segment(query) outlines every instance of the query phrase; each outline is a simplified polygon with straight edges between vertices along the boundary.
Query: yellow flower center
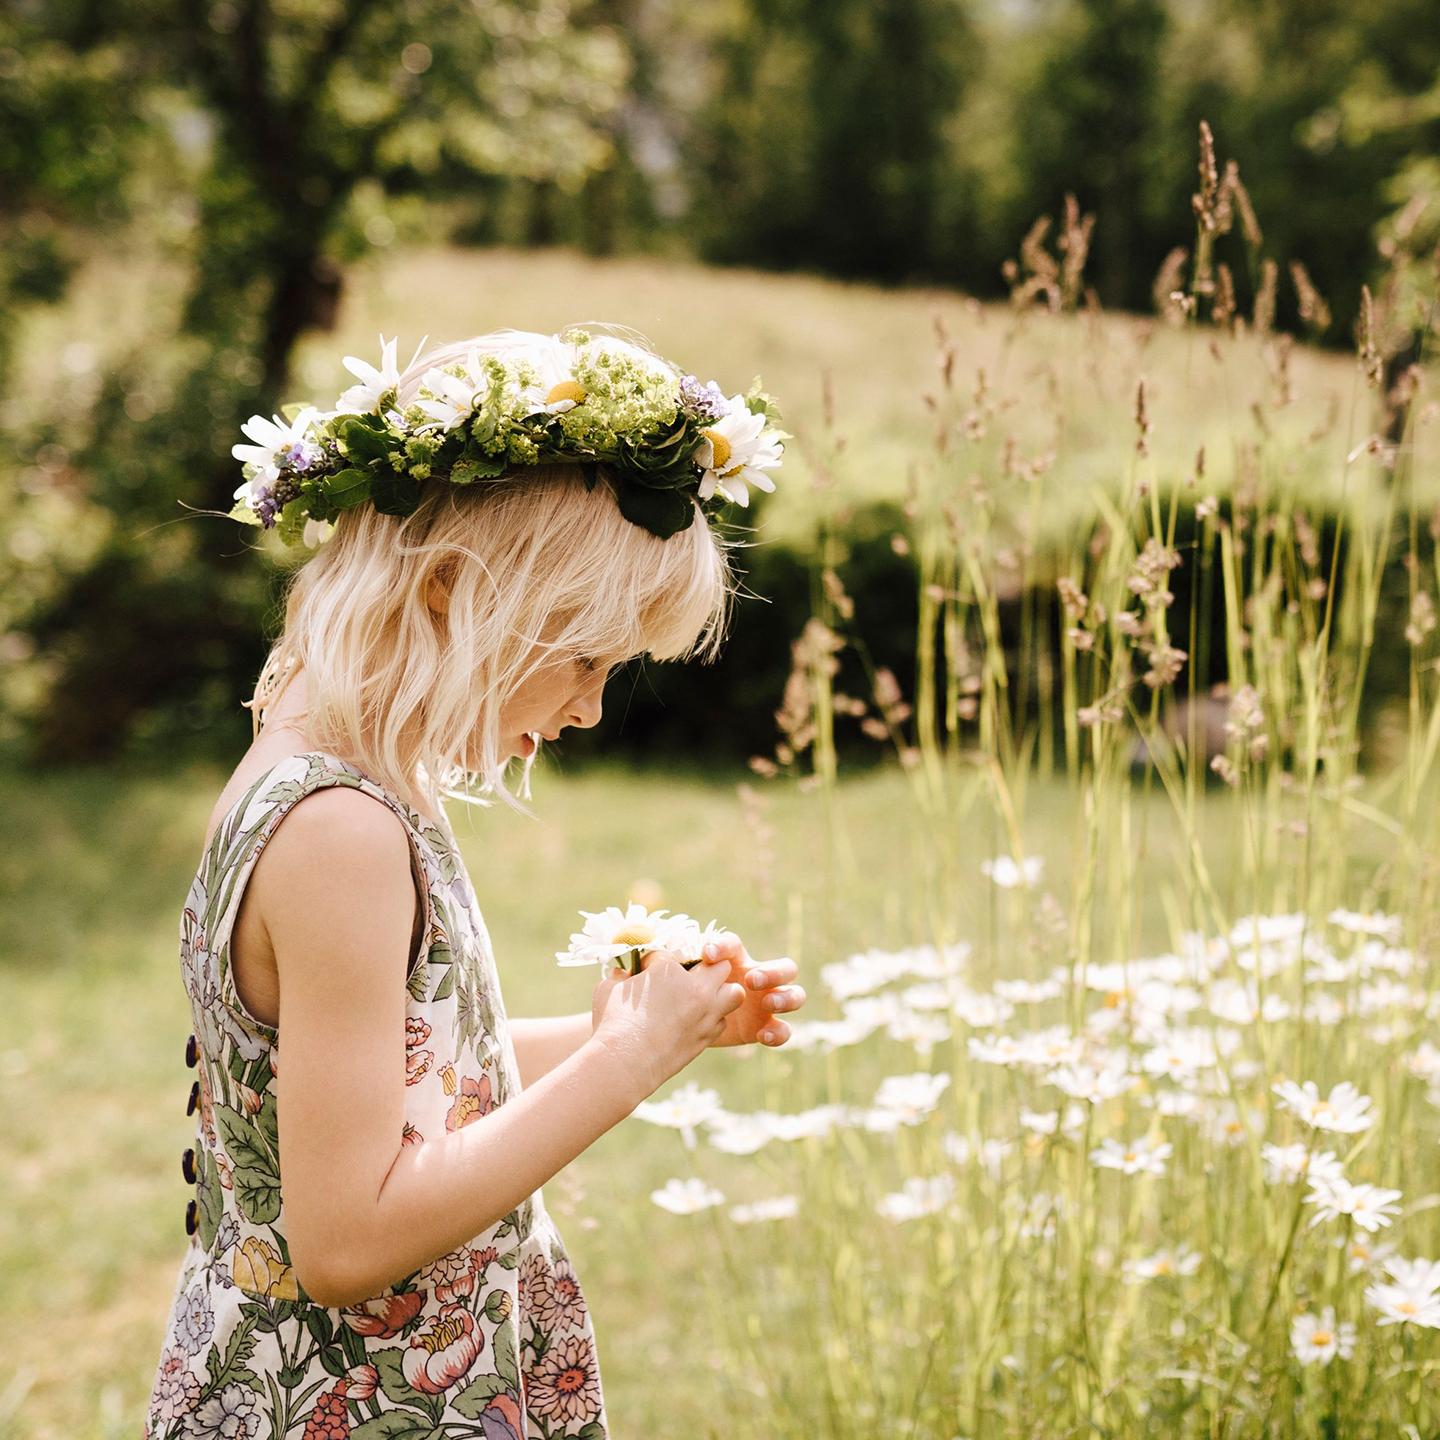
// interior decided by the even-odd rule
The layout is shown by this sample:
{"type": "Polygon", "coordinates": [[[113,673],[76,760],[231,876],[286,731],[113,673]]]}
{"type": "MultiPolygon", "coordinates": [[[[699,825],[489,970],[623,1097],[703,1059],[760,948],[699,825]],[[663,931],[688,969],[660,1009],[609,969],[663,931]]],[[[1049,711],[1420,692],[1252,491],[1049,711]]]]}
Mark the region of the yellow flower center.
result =
{"type": "Polygon", "coordinates": [[[1172,1264],[1167,1260],[1161,1260],[1156,1262],[1154,1269],[1154,1273],[1158,1276],[1172,1274],[1172,1264]]]}
{"type": "Polygon", "coordinates": [[[547,394],[545,403],[549,404],[568,399],[578,404],[586,399],[587,393],[577,380],[567,379],[552,387],[547,394]]]}
{"type": "Polygon", "coordinates": [[[637,921],[623,927],[615,932],[612,943],[625,945],[633,948],[650,942],[655,936],[654,927],[646,922],[637,921]]]}
{"type": "Polygon", "coordinates": [[[1329,1331],[1318,1330],[1312,1334],[1311,1343],[1317,1347],[1322,1347],[1330,1345],[1333,1339],[1333,1335],[1329,1331]]]}
{"type": "Polygon", "coordinates": [[[1418,1313],[1418,1306],[1413,1302],[1408,1300],[1399,1302],[1395,1308],[1400,1312],[1407,1315],[1412,1315],[1418,1313]]]}
{"type": "Polygon", "coordinates": [[[1126,1162],[1134,1162],[1137,1158],[1137,1152],[1132,1150],[1125,1151],[1123,1157],[1126,1162]]]}
{"type": "Polygon", "coordinates": [[[432,1330],[421,1334],[415,1337],[415,1342],[427,1349],[432,1354],[441,1351],[459,1339],[464,1330],[461,1322],[452,1317],[437,1319],[432,1330]]]}
{"type": "Polygon", "coordinates": [[[732,448],[727,438],[717,430],[705,429],[701,432],[712,444],[713,459],[712,468],[718,471],[722,470],[732,455],[732,448]]]}

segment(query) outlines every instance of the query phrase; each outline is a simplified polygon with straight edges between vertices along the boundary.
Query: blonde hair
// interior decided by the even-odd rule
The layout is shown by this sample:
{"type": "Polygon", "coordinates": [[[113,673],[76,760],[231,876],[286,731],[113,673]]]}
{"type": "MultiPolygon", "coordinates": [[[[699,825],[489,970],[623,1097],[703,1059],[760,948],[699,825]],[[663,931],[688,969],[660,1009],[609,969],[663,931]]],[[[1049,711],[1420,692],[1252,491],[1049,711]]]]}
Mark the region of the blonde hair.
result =
{"type": "MultiPolygon", "coordinates": [[[[305,729],[318,747],[349,760],[403,798],[418,794],[438,813],[441,794],[483,805],[491,792],[526,815],[533,754],[524,762],[519,798],[504,783],[508,757],[501,755],[500,711],[519,685],[555,654],[711,660],[728,626],[735,586],[725,541],[697,509],[692,525],[664,540],[622,516],[606,466],[591,490],[578,463],[520,466],[502,479],[457,486],[441,476],[423,484],[417,509],[402,518],[381,513],[368,503],[343,510],[319,550],[286,578],[283,631],[273,643],[248,706],[258,736],[262,712],[301,666],[306,676],[305,729]],[[432,610],[428,596],[434,586],[449,595],[442,614],[432,610]],[[479,770],[464,768],[472,735],[478,743],[479,770]]],[[[431,350],[400,376],[399,403],[411,402],[426,370],[478,353],[507,353],[550,337],[506,329],[431,350]]]]}

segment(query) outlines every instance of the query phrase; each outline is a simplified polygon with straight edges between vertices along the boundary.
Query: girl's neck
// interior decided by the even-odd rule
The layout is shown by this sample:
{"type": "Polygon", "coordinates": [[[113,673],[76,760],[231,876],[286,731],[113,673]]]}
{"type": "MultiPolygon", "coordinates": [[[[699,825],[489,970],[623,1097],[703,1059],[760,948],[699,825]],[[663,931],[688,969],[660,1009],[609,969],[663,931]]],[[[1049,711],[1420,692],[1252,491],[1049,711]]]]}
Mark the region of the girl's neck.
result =
{"type": "MultiPolygon", "coordinates": [[[[272,741],[288,746],[292,753],[324,749],[315,743],[305,727],[307,717],[304,674],[301,670],[296,672],[283,689],[261,712],[261,725],[256,744],[272,741]]],[[[421,806],[413,789],[401,797],[418,813],[442,830],[446,828],[442,821],[421,806]]]]}

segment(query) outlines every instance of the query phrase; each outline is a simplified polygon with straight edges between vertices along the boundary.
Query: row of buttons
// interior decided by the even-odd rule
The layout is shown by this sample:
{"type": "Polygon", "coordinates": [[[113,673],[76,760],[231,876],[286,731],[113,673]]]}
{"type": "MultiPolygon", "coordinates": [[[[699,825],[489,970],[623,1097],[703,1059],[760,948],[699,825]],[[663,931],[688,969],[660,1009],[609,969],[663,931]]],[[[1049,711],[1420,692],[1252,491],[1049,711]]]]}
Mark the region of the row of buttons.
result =
{"type": "MultiPolygon", "coordinates": [[[[187,1183],[197,1184],[194,1147],[187,1147],[183,1152],[181,1161],[182,1173],[187,1183]]],[[[198,1228],[198,1204],[192,1197],[187,1203],[185,1214],[185,1227],[187,1236],[193,1236],[198,1228]]],[[[191,1033],[186,1041],[185,1056],[186,1067],[194,1068],[198,1062],[198,1040],[196,1034],[191,1033]]],[[[187,1104],[187,1115],[193,1115],[200,1099],[200,1084],[198,1079],[193,1082],[187,1104]]]]}

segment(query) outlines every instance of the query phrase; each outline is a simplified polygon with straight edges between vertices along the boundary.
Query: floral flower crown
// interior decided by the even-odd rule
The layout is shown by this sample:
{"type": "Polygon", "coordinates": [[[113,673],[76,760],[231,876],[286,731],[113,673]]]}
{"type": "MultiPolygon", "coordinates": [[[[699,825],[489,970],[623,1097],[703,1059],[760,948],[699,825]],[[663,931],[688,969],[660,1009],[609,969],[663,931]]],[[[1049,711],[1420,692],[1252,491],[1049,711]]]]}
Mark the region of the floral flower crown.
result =
{"type": "Polygon", "coordinates": [[[696,499],[708,521],[729,502],[749,505],[749,485],[773,492],[769,471],[779,466],[787,432],[779,428],[776,404],[755,379],[747,393],[730,395],[629,342],[573,327],[556,336],[538,336],[502,355],[471,349],[466,359],[426,371],[414,401],[399,409],[395,340],[381,337],[382,357],[378,368],[350,355],[343,362],[360,383],[344,391],[330,411],[289,403],[271,420],[255,414],[241,429],[254,444],[235,444],[231,453],[245,464],[230,518],[277,530],[285,544],[313,547],[329,536],[338,512],[369,500],[379,512],[401,516],[415,510],[423,481],[435,475],[459,485],[508,477],[515,468],[563,460],[580,463],[592,490],[603,462],[614,476],[620,510],[630,520],[664,539],[692,524],[696,499]]]}

